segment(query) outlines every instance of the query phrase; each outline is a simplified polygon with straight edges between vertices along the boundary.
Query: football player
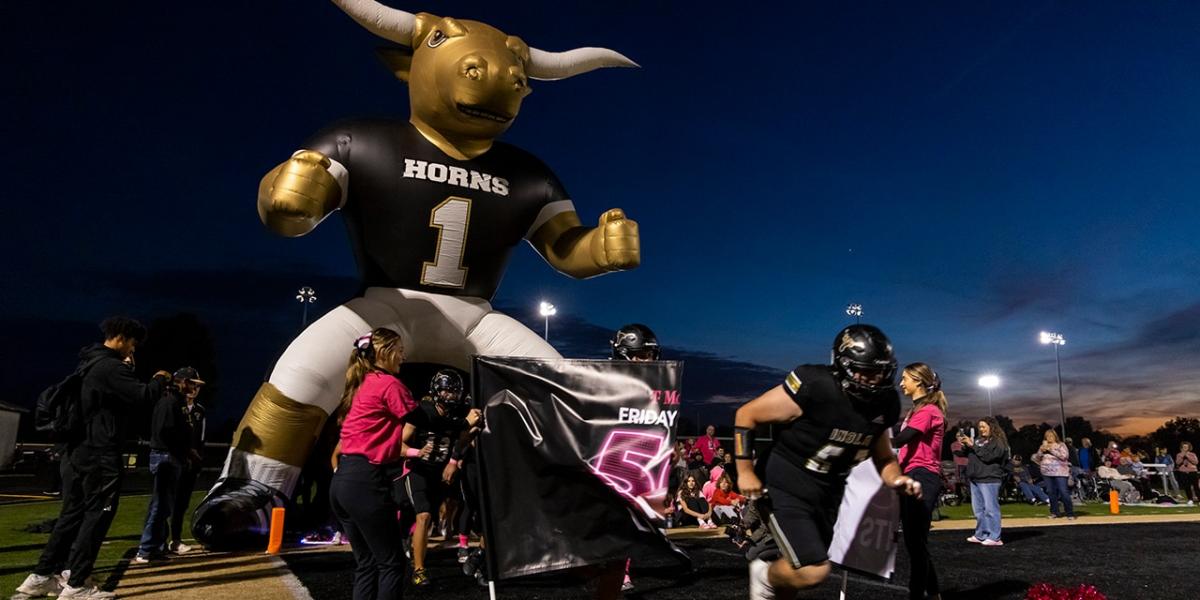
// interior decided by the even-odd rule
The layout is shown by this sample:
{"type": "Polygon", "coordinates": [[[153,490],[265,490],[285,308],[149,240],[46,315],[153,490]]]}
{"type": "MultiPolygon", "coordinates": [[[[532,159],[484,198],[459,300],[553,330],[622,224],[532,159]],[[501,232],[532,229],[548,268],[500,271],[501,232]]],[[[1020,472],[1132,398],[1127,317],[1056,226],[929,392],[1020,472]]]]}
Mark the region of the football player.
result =
{"type": "Polygon", "coordinates": [[[611,359],[616,360],[643,361],[659,360],[661,351],[657,338],[652,330],[643,324],[633,323],[624,326],[617,330],[610,341],[611,349],[611,359]]]}
{"type": "Polygon", "coordinates": [[[412,584],[419,587],[429,583],[424,564],[430,523],[445,498],[464,449],[469,442],[468,434],[479,422],[482,413],[477,409],[468,410],[462,394],[463,386],[461,377],[454,370],[444,369],[435,374],[431,381],[430,394],[420,400],[418,417],[406,425],[405,438],[415,440],[414,444],[431,446],[432,450],[427,456],[407,459],[407,474],[402,480],[404,497],[415,519],[415,527],[411,538],[413,567],[412,584]]]}
{"type": "Polygon", "coordinates": [[[794,597],[796,591],[820,584],[831,572],[827,554],[848,474],[855,465],[870,457],[886,485],[905,494],[920,496],[920,484],[902,474],[889,443],[887,432],[899,419],[900,403],[894,384],[896,361],[890,341],[878,328],[868,325],[852,325],[842,330],[833,341],[831,365],[800,365],[787,375],[785,382],[739,408],[735,418],[735,455],[741,492],[753,499],[762,497],[769,487],[769,496],[759,503],[760,509],[767,508],[767,523],[780,555],[773,563],[756,557],[750,564],[750,597],[754,600],[794,597]],[[774,442],[765,466],[765,484],[759,477],[754,464],[754,428],[768,424],[775,424],[774,442]]]}

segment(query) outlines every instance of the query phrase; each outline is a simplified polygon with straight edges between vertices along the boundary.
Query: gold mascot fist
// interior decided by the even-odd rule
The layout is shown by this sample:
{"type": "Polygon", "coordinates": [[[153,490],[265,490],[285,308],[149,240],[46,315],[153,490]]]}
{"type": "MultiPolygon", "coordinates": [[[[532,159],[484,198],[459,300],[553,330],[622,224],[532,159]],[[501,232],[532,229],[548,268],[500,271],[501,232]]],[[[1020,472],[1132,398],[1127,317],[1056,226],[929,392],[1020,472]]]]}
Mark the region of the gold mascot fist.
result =
{"type": "Polygon", "coordinates": [[[342,191],[336,179],[329,172],[330,160],[319,152],[305,150],[298,153],[266,174],[260,182],[258,197],[258,212],[264,224],[277,233],[291,237],[302,235],[312,230],[324,217],[337,208],[342,191]]]}
{"type": "Polygon", "coordinates": [[[591,251],[592,256],[598,266],[608,271],[626,270],[640,266],[640,242],[637,222],[627,218],[621,209],[611,209],[601,215],[598,225],[599,233],[593,237],[591,251]]]}

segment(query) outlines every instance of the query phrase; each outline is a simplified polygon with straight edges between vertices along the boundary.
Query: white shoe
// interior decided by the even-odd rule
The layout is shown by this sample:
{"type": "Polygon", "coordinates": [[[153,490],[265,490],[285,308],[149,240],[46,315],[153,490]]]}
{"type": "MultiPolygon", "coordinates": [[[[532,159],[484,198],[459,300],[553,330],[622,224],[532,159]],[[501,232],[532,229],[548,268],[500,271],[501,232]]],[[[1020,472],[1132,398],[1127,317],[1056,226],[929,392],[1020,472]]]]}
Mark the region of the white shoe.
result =
{"type": "Polygon", "coordinates": [[[114,593],[102,590],[95,586],[85,586],[77,588],[65,586],[59,596],[60,599],[99,600],[115,600],[116,596],[114,593]]]}
{"type": "Polygon", "coordinates": [[[172,542],[169,547],[169,551],[175,554],[185,554],[193,550],[193,547],[188,545],[181,542],[172,542]]]}
{"type": "Polygon", "coordinates": [[[150,557],[138,554],[130,561],[134,564],[149,564],[151,561],[150,557]]]}
{"type": "Polygon", "coordinates": [[[773,587],[769,582],[768,577],[769,563],[760,559],[755,559],[749,563],[749,596],[750,600],[774,600],[776,596],[773,587]]]}
{"type": "MultiPolygon", "coordinates": [[[[68,581],[69,582],[71,571],[70,569],[65,569],[60,574],[55,576],[57,578],[61,588],[69,587],[68,581]]],[[[93,576],[89,575],[85,580],[83,587],[95,587],[95,582],[93,576]]]]}
{"type": "Polygon", "coordinates": [[[31,573],[26,578],[16,589],[17,592],[31,596],[50,596],[57,595],[62,589],[62,585],[55,576],[44,576],[31,573]]]}

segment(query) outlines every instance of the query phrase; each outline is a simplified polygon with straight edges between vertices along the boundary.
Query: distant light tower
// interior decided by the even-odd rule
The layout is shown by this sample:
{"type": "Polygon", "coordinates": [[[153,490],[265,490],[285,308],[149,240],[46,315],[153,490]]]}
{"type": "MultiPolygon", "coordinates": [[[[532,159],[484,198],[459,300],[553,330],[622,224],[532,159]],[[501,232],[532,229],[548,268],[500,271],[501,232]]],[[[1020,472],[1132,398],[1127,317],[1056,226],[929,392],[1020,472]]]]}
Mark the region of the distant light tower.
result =
{"type": "Polygon", "coordinates": [[[539,307],[539,312],[541,316],[543,316],[545,323],[544,338],[548,343],[548,329],[549,317],[557,315],[557,308],[552,304],[545,301],[541,301],[539,307]]]}
{"type": "Polygon", "coordinates": [[[302,329],[307,327],[307,316],[309,304],[314,303],[317,299],[314,289],[307,286],[299,288],[296,298],[302,305],[303,309],[302,314],[302,329]]]}
{"type": "Polygon", "coordinates": [[[1000,385],[1000,380],[998,376],[994,374],[985,374],[978,379],[978,384],[986,390],[988,400],[989,416],[994,417],[992,398],[992,390],[1000,385]]]}
{"type": "Polygon", "coordinates": [[[862,304],[851,303],[846,307],[845,312],[848,316],[853,316],[856,320],[856,324],[861,324],[861,317],[863,313],[862,304]]]}
{"type": "Polygon", "coordinates": [[[1059,347],[1065,345],[1065,339],[1063,335],[1058,333],[1042,331],[1039,335],[1040,343],[1054,345],[1058,385],[1060,401],[1060,412],[1062,436],[1062,441],[1065,445],[1066,436],[1065,423],[1065,407],[1061,374],[1061,365],[1059,353],[1059,347]]]}

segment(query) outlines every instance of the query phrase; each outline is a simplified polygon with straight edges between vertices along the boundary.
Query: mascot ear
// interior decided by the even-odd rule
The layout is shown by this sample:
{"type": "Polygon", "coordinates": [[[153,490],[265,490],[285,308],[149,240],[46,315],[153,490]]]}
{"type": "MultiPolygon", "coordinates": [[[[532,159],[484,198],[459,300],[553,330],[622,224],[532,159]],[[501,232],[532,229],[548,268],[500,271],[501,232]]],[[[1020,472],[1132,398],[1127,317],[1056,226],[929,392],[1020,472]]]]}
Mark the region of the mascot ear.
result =
{"type": "Polygon", "coordinates": [[[415,15],[415,26],[413,32],[412,42],[410,48],[417,48],[433,30],[437,24],[441,21],[441,18],[433,14],[422,12],[415,15]]]}
{"type": "Polygon", "coordinates": [[[402,47],[385,47],[383,48],[378,48],[376,52],[387,68],[399,79],[406,82],[408,81],[413,57],[413,49],[402,47]]]}

